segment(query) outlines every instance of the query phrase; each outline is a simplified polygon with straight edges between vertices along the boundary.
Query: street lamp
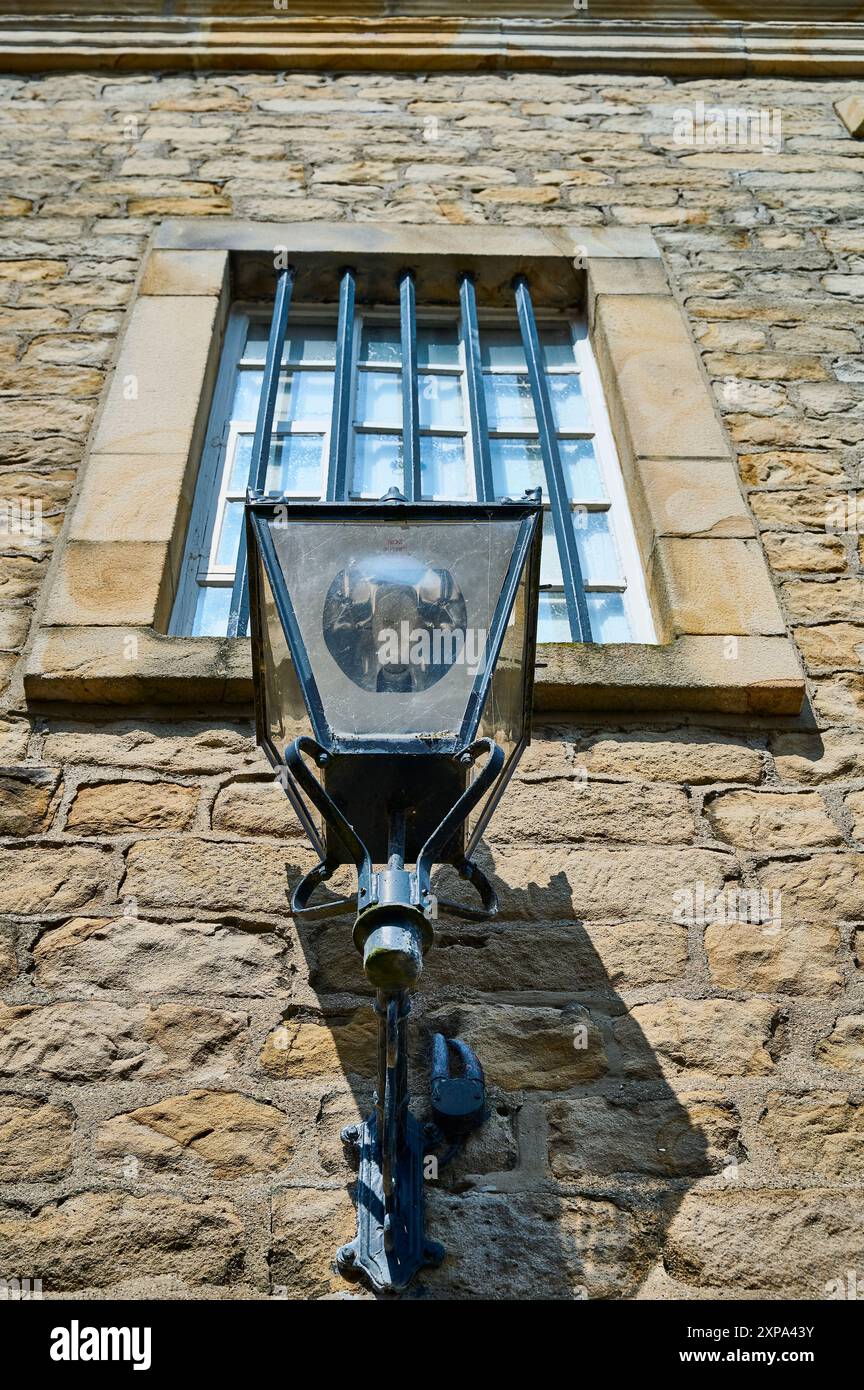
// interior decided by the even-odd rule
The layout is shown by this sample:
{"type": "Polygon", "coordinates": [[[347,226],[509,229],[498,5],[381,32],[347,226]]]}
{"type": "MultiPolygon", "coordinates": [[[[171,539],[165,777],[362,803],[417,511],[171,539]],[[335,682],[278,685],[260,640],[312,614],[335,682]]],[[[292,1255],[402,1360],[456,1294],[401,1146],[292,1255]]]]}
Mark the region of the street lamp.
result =
{"type": "MultiPolygon", "coordinates": [[[[408,1108],[406,1035],[410,991],[417,987],[439,909],[477,921],[497,913],[495,891],[471,855],[529,739],[537,622],[542,506],[539,488],[517,500],[452,503],[408,500],[394,489],[378,502],[299,502],[263,492],[291,280],[279,284],[256,432],[244,538],[232,602],[232,632],[250,623],[257,736],[320,859],[292,890],[293,916],[355,913],[353,939],[376,995],[379,1032],[375,1110],[364,1123],[342,1132],[358,1161],[357,1236],[336,1254],[338,1269],[383,1293],[405,1289],[420,1267],[438,1262],[444,1251],[424,1233],[423,1162],[430,1140],[408,1108]],[[438,899],[430,879],[434,865],[450,865],[478,894],[472,904],[438,899]],[[311,902],[316,890],[346,863],[357,870],[357,894],[311,902]]],[[[485,1099],[481,1066],[464,1042],[436,1035],[433,1044],[431,1099],[438,1139],[454,1139],[483,1120],[485,1099]]]]}

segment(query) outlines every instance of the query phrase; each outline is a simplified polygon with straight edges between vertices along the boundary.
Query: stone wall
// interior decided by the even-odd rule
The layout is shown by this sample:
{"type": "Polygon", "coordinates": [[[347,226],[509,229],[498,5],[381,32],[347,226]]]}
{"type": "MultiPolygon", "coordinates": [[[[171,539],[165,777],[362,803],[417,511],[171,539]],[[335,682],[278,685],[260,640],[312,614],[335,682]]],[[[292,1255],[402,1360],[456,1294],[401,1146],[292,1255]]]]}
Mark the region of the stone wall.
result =
{"type": "Polygon", "coordinates": [[[338,1129],[369,1102],[373,1020],[344,926],[295,929],[286,913],[285,884],[310,858],[244,722],[113,713],[27,717],[19,658],[148,236],[164,215],[511,224],[649,224],[655,231],[705,357],[784,607],[808,672],[810,698],[800,721],[544,722],[485,852],[502,896],[502,919],[489,929],[443,923],[417,1005],[416,1091],[422,1108],[425,1038],[433,1022],[456,1028],[479,1049],[491,1086],[491,1120],[430,1189],[430,1221],[452,1257],[423,1283],[432,1296],[825,1297],[826,1284],[861,1266],[864,1231],[864,995],[860,965],[864,910],[864,589],[855,514],[864,423],[864,156],[831,109],[850,84],[520,76],[67,76],[3,81],[0,498],[42,500],[42,538],[9,524],[0,540],[0,755],[0,1179],[0,1276],[41,1276],[46,1291],[314,1297],[346,1289],[329,1268],[332,1251],[354,1224],[338,1129]],[[782,111],[783,150],[682,148],[673,138],[674,109],[701,103],[782,111]],[[701,921],[698,887],[761,890],[748,899],[726,893],[729,921],[701,921]],[[847,526],[825,528],[842,502],[847,526]]]}

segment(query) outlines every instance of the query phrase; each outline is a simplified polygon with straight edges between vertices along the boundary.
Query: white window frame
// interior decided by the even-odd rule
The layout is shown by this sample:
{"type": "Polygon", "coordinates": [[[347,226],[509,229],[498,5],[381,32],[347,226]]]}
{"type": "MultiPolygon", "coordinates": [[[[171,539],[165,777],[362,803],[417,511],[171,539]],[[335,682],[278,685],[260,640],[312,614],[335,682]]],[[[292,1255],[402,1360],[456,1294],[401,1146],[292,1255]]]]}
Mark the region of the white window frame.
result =
{"type": "MultiPolygon", "coordinates": [[[[271,309],[263,303],[235,303],[229,314],[188,530],[177,595],[169,627],[170,635],[190,635],[201,585],[231,587],[233,568],[215,565],[217,533],[238,437],[254,432],[255,421],[233,421],[230,414],[239,372],[264,366],[240,356],[252,318],[269,321],[271,309]]],[[[559,440],[591,440],[607,501],[576,503],[571,507],[606,513],[622,576],[621,584],[585,584],[586,593],[621,592],[634,644],[655,644],[658,640],[631,513],[600,376],[583,317],[539,312],[537,328],[568,325],[574,354],[574,366],[546,368],[549,375],[579,374],[589,427],[580,431],[556,431],[559,440]]],[[[363,322],[398,323],[398,312],[391,305],[359,309],[355,315],[350,402],[351,433],[347,471],[349,499],[362,496],[353,490],[354,442],[358,433],[401,434],[395,427],[358,425],[356,410],[363,322]]],[[[421,435],[463,438],[469,501],[474,495],[475,466],[463,345],[459,336],[459,365],[422,368],[418,375],[438,374],[461,377],[463,426],[451,429],[423,428],[421,435]]],[[[291,324],[337,320],[336,305],[292,304],[291,324]]],[[[315,430],[299,421],[276,432],[322,434],[320,498],[325,495],[330,432],[330,424],[315,430]]],[[[453,322],[459,311],[436,309],[418,314],[420,327],[453,322]]],[[[501,310],[480,313],[480,326],[512,325],[514,316],[501,310]]],[[[536,430],[511,428],[490,431],[490,437],[537,438],[536,430]]],[[[333,362],[300,363],[290,370],[332,370],[333,362]]],[[[374,363],[370,370],[401,372],[401,365],[374,363]]],[[[515,375],[516,369],[484,368],[484,374],[515,375]]],[[[297,499],[316,500],[300,491],[287,494],[297,499]]],[[[551,513],[548,498],[544,497],[546,515],[551,513]]]]}

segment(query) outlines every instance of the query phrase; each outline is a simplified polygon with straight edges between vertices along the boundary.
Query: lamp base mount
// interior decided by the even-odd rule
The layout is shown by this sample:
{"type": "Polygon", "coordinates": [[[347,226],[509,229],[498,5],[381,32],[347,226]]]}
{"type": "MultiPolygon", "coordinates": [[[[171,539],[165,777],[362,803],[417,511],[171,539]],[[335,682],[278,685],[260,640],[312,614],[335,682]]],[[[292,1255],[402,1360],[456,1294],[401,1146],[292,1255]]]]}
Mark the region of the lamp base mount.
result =
{"type": "Polygon", "coordinates": [[[357,1234],[352,1241],[339,1248],[336,1257],[336,1267],[345,1278],[363,1281],[373,1292],[384,1295],[404,1292],[421,1268],[439,1265],[444,1256],[444,1247],[426,1237],[424,1231],[424,1130],[409,1111],[405,1115],[397,1153],[389,1213],[387,1209],[375,1112],[361,1125],[350,1125],[342,1134],[343,1142],[355,1149],[359,1164],[357,1191],[357,1234]]]}

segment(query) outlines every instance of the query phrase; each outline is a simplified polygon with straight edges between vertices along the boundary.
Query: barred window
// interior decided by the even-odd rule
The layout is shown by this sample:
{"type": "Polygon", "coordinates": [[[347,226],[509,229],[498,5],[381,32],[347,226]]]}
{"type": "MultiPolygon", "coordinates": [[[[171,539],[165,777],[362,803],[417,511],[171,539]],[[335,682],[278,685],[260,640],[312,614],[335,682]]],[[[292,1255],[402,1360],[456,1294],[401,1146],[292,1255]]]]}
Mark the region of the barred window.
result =
{"type": "MultiPolygon", "coordinates": [[[[279,378],[264,489],[298,500],[378,499],[391,488],[428,500],[487,500],[521,496],[527,488],[541,487],[545,507],[538,641],[652,642],[656,640],[644,578],[602,388],[584,322],[533,310],[527,291],[519,315],[498,310],[479,313],[463,283],[461,308],[411,312],[412,338],[404,337],[405,308],[355,306],[352,281],[348,307],[292,304],[279,378]],[[416,376],[416,419],[405,420],[405,373],[416,376]],[[551,416],[538,423],[538,380],[541,373],[551,416]],[[406,478],[406,455],[419,465],[417,479],[406,478]],[[528,359],[533,342],[535,379],[528,359]],[[406,447],[406,427],[416,438],[406,447]]],[[[226,635],[237,562],[272,308],[237,304],[229,317],[171,628],[173,634],[226,635]]]]}

